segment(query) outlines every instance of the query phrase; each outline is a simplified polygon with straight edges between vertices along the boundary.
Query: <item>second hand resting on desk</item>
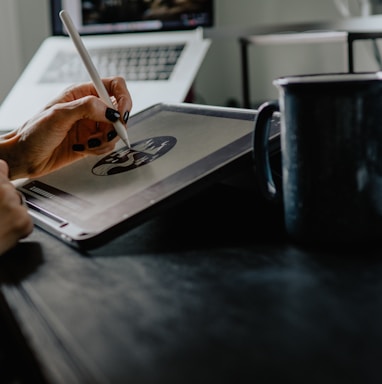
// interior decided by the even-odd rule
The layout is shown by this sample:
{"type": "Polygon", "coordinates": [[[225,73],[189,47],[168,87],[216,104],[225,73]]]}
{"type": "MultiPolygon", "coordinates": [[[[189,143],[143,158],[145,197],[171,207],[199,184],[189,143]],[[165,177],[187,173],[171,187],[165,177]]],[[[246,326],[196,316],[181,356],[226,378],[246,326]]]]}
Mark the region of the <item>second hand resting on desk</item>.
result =
{"type": "MultiPolygon", "coordinates": [[[[85,66],[101,100],[111,108],[114,108],[113,104],[97,71],[91,59],[89,54],[84,45],[81,38],[72,21],[68,13],[64,10],[61,10],[59,15],[69,34],[85,66]]],[[[119,120],[113,124],[116,131],[119,136],[127,146],[129,148],[131,148],[130,142],[127,134],[126,129],[120,120],[119,120]]]]}

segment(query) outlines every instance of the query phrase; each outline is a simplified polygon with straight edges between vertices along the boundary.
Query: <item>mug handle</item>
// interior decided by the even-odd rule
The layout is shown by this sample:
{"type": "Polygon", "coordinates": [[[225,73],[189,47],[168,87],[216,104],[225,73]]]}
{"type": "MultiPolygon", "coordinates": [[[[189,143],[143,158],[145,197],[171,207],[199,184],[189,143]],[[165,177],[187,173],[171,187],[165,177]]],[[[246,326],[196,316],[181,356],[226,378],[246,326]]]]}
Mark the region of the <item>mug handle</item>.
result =
{"type": "Polygon", "coordinates": [[[281,190],[277,187],[272,174],[270,162],[269,145],[269,137],[271,122],[274,113],[280,111],[279,102],[276,100],[272,100],[264,103],[260,106],[254,123],[253,142],[253,159],[256,178],[260,189],[263,195],[268,199],[275,202],[279,202],[281,199],[281,190]]]}

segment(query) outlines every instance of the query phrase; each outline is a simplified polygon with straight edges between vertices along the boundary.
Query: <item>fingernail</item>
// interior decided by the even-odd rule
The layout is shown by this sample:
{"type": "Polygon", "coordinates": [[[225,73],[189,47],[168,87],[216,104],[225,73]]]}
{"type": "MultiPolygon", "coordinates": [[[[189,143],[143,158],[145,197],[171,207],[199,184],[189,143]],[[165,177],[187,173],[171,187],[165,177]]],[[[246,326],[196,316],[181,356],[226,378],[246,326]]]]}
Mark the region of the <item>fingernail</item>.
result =
{"type": "Polygon", "coordinates": [[[107,108],[105,114],[106,118],[111,121],[114,122],[116,122],[120,117],[120,113],[117,111],[111,108],[107,108]]]}
{"type": "Polygon", "coordinates": [[[111,130],[113,131],[108,132],[107,137],[107,141],[109,142],[113,140],[117,135],[117,132],[115,130],[111,130]]]}
{"type": "Polygon", "coordinates": [[[89,148],[93,148],[97,147],[101,145],[101,141],[99,139],[95,138],[91,139],[89,139],[88,142],[88,146],[89,148]]]}
{"type": "Polygon", "coordinates": [[[128,111],[126,111],[123,116],[123,120],[126,124],[127,122],[128,121],[130,112],[128,111]]]}
{"type": "Polygon", "coordinates": [[[85,146],[82,144],[75,144],[72,146],[72,150],[75,151],[83,151],[85,150],[85,146]]]}

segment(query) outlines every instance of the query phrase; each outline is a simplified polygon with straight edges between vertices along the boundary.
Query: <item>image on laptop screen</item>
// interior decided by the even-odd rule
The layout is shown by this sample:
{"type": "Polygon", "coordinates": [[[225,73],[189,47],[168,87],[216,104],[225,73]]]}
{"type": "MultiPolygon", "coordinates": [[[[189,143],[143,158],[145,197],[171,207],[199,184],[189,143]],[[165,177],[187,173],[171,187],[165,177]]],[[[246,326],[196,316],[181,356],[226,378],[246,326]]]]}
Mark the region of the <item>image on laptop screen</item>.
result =
{"type": "Polygon", "coordinates": [[[70,13],[74,22],[80,33],[85,34],[116,33],[155,31],[165,31],[194,29],[198,27],[211,27],[213,24],[213,0],[74,0],[53,0],[52,13],[53,34],[57,35],[61,35],[66,33],[58,16],[60,10],[65,9],[70,13]]]}

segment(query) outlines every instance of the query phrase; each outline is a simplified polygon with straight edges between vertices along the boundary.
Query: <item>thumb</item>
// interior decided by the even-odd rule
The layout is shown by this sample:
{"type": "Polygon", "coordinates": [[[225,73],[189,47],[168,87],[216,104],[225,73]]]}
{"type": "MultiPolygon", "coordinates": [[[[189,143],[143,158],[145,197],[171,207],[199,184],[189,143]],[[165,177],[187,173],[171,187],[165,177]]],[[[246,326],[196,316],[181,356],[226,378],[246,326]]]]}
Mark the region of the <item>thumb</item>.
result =
{"type": "Polygon", "coordinates": [[[7,163],[4,160],[0,159],[0,175],[2,175],[8,177],[9,172],[9,168],[7,163]]]}

